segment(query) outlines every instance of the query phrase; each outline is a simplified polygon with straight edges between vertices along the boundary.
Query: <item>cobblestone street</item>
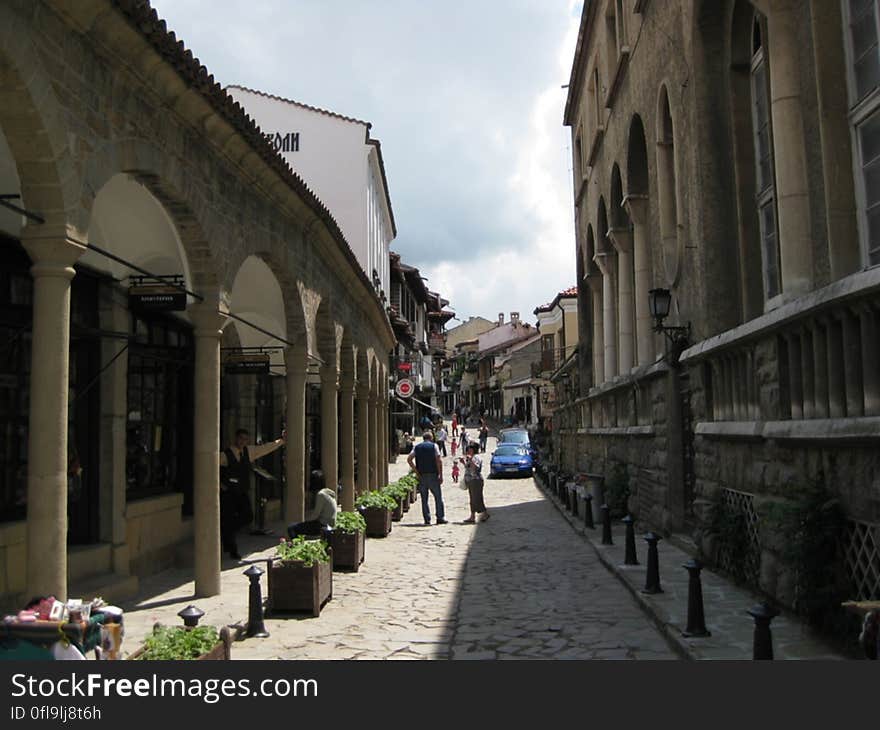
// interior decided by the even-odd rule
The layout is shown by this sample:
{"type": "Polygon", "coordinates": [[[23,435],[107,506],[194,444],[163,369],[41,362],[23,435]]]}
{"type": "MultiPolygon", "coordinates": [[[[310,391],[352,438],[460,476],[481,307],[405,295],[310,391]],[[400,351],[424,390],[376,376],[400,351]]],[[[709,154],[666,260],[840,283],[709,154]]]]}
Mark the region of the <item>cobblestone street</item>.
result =
{"type": "MultiPolygon", "coordinates": [[[[529,479],[487,480],[485,493],[492,520],[474,525],[460,524],[467,515],[467,493],[453,485],[447,472],[444,488],[448,525],[424,527],[418,500],[386,539],[368,539],[365,561],[358,573],[333,573],[333,596],[318,618],[302,617],[266,618],[270,639],[251,638],[233,645],[233,659],[493,659],[497,658],[614,659],[673,659],[676,655],[616,578],[600,563],[593,549],[575,532],[529,479]]],[[[246,619],[246,582],[240,575],[244,567],[228,565],[224,573],[224,594],[210,599],[191,599],[191,584],[182,584],[150,598],[145,608],[127,610],[127,646],[131,649],[156,621],[178,623],[175,612],[193,600],[207,613],[206,623],[246,619]]],[[[391,467],[393,480],[407,471],[403,456],[391,467]]],[[[174,582],[172,573],[165,575],[166,584],[174,582]]]]}

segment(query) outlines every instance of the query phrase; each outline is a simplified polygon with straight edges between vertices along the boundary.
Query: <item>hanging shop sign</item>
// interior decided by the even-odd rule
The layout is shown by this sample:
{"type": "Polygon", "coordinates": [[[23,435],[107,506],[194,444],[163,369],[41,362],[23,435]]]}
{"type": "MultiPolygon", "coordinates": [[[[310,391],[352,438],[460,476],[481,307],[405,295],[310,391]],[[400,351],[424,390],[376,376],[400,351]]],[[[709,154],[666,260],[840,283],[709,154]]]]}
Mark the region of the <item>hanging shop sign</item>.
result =
{"type": "Polygon", "coordinates": [[[235,353],[227,355],[224,361],[224,373],[231,375],[258,374],[269,374],[270,354],[257,352],[256,353],[235,353]]]}
{"type": "Polygon", "coordinates": [[[407,398],[413,395],[414,389],[414,383],[409,379],[405,378],[397,381],[395,389],[398,396],[402,398],[407,398]]]}
{"type": "Polygon", "coordinates": [[[176,275],[156,277],[154,281],[145,277],[135,276],[131,277],[132,284],[129,290],[129,308],[135,311],[150,312],[184,311],[186,307],[186,293],[182,276],[176,275]]]}

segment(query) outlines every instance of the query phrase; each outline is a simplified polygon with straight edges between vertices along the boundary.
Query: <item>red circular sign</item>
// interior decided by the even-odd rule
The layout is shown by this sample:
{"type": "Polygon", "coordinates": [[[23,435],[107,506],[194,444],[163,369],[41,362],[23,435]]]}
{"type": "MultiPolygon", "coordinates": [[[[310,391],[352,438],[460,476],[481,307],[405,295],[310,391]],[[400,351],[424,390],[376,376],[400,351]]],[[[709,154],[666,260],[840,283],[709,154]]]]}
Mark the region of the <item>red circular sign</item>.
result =
{"type": "Polygon", "coordinates": [[[400,379],[396,385],[396,392],[398,396],[405,398],[410,397],[414,391],[414,383],[409,379],[400,379]]]}

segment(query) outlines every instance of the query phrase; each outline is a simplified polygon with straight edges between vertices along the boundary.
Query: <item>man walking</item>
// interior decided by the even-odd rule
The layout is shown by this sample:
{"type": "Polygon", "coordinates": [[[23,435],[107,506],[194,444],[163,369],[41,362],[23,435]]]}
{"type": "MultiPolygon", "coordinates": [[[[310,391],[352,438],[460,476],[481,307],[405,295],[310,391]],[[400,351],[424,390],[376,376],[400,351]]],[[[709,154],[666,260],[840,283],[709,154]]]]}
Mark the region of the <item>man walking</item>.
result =
{"type": "Polygon", "coordinates": [[[419,478],[419,492],[421,499],[423,516],[425,525],[431,525],[431,516],[428,501],[428,492],[433,493],[437,517],[436,524],[446,524],[444,507],[442,499],[441,488],[443,478],[442,463],[439,450],[433,439],[432,432],[426,430],[423,435],[423,442],[415,446],[408,457],[407,462],[411,469],[415,470],[419,478]]]}
{"type": "Polygon", "coordinates": [[[445,457],[447,456],[446,444],[447,436],[447,432],[444,424],[441,423],[440,427],[436,432],[436,440],[438,448],[442,456],[445,457]]]}

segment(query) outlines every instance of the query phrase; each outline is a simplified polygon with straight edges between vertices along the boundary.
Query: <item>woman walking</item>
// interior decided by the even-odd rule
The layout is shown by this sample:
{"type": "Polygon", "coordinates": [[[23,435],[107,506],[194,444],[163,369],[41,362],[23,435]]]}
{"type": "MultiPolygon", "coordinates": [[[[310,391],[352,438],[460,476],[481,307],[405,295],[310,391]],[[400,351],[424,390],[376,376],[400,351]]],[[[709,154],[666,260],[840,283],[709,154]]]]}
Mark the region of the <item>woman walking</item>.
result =
{"type": "Polygon", "coordinates": [[[483,493],[484,481],[481,473],[482,461],[478,454],[479,446],[475,443],[469,443],[466,452],[467,456],[462,461],[464,465],[464,480],[468,490],[470,506],[470,516],[462,522],[469,525],[476,523],[476,514],[483,514],[482,521],[488,521],[490,516],[484,502],[483,493]]]}

